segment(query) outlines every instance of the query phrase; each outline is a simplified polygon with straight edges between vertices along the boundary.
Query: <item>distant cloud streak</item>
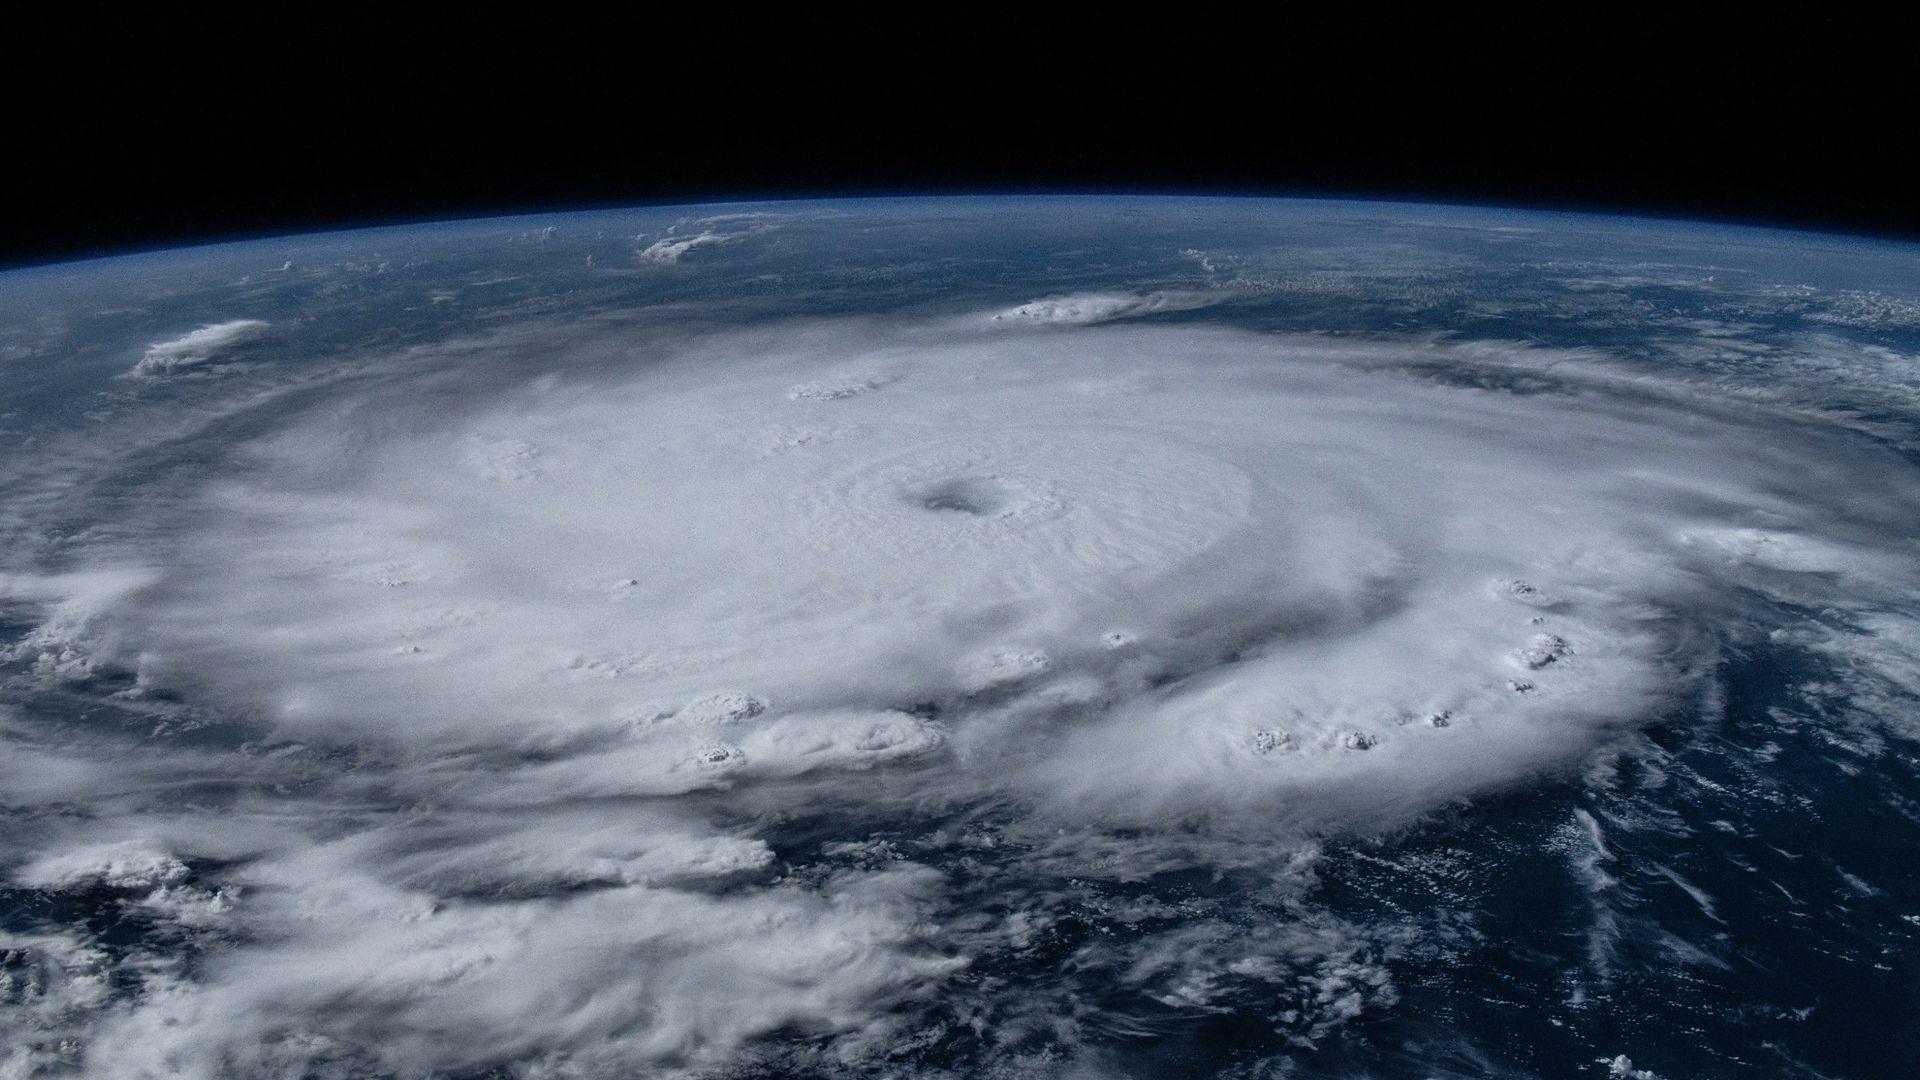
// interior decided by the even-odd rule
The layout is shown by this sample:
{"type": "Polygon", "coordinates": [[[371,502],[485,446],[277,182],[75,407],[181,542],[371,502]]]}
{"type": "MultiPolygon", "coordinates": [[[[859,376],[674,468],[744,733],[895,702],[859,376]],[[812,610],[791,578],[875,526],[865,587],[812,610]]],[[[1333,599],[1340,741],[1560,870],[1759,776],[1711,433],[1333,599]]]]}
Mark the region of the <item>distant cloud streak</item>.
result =
{"type": "Polygon", "coordinates": [[[150,345],[131,371],[133,375],[155,377],[174,374],[204,364],[237,345],[257,338],[269,329],[268,322],[251,319],[240,319],[203,326],[178,338],[150,345]]]}

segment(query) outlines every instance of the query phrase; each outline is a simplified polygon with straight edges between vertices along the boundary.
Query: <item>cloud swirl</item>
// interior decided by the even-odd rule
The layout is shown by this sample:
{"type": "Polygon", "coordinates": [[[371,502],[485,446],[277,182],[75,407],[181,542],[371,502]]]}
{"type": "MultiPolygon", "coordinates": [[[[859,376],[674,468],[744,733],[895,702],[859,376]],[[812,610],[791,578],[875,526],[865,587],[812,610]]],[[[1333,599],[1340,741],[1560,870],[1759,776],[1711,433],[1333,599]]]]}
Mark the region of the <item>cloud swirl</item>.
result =
{"type": "MultiPolygon", "coordinates": [[[[117,677],[126,706],[206,734],[138,758],[107,738],[78,751],[34,742],[25,719],[6,776],[18,800],[93,800],[92,818],[38,822],[16,883],[56,894],[108,893],[202,946],[205,964],[141,969],[147,992],[127,1001],[94,992],[103,961],[54,940],[10,944],[41,958],[35,1030],[88,1030],[86,1067],[124,1077],[452,1072],[516,1064],[532,1076],[708,1069],[761,1060],[774,1036],[804,1036],[822,1062],[875,1062],[948,1017],[938,1000],[1029,945],[1063,881],[1137,876],[1170,866],[1269,866],[1280,894],[1310,865],[1316,837],[1398,826],[1444,805],[1575,767],[1592,748],[1699,697],[1721,649],[1772,628],[1770,604],[1825,605],[1880,629],[1823,643],[1890,685],[1915,687],[1916,491],[1889,450],[1863,436],[1685,381],[1627,377],[1593,356],[1495,343],[1333,340],[1131,318],[1202,306],[1182,295],[1044,299],[985,318],[802,323],[692,336],[634,352],[611,331],[548,330],[406,357],[405,366],[278,412],[167,512],[103,538],[70,574],[0,580],[0,592],[42,620],[15,653],[50,684],[117,677]],[[1007,906],[990,918],[956,902],[969,874],[991,875],[1007,906]]],[[[1077,962],[1201,1009],[1228,978],[1307,988],[1295,1014],[1301,1040],[1392,999],[1383,958],[1412,945],[1311,919],[1235,939],[1184,931],[1077,962]]],[[[231,322],[156,348],[170,371],[254,330],[231,322]]]]}

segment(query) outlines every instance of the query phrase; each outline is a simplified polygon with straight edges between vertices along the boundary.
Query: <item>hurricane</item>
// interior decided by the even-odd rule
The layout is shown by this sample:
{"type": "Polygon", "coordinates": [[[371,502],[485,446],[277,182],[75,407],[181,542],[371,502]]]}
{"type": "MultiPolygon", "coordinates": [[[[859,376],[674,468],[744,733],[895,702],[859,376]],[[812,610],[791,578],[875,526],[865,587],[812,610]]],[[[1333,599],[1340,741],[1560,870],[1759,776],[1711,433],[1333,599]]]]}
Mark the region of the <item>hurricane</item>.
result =
{"type": "Polygon", "coordinates": [[[1910,248],[1724,228],[1458,208],[1220,200],[1001,199],[625,211],[264,241],[1,275],[1,691],[0,1075],[12,1077],[1214,1076],[1881,1075],[1861,1032],[1914,1004],[1920,837],[1920,280],[1910,248]]]}

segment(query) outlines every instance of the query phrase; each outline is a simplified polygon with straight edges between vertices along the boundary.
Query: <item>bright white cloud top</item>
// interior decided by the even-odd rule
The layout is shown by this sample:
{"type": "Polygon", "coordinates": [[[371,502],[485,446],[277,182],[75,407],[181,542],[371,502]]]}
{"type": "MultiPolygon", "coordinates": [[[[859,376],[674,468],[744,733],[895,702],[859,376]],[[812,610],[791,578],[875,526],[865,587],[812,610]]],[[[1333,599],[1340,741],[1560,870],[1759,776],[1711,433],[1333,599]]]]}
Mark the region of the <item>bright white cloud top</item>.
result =
{"type": "MultiPolygon", "coordinates": [[[[1683,397],[1613,402],[1607,390],[1516,398],[1409,379],[1408,362],[1455,362],[1445,347],[1328,344],[1205,330],[1130,329],[1023,338],[904,326],[877,344],[868,329],[819,324],[715,339],[588,379],[540,378],[425,413],[409,398],[346,399],[251,446],[248,474],[210,487],[166,552],[127,555],[167,575],[154,600],[122,613],[142,678],[240,696],[298,740],[351,729],[408,757],[587,745],[536,766],[474,779],[508,799],[719,789],[917,758],[957,799],[1004,793],[1104,819],[1258,811],[1271,824],[1415,810],[1556,764],[1696,688],[1687,673],[1712,658],[1677,613],[1709,610],[1747,577],[1824,574],[1896,584],[1911,565],[1852,536],[1920,517],[1912,491],[1877,481],[1889,464],[1811,431],[1780,446],[1737,417],[1708,417],[1683,397]],[[1821,498],[1817,474],[1844,464],[1857,476],[1842,504],[1821,498]]],[[[1577,368],[1580,359],[1515,349],[1503,363],[1577,368]]]]}
{"type": "Polygon", "coordinates": [[[166,376],[207,363],[235,345],[257,338],[269,328],[268,322],[252,319],[240,319],[206,325],[174,339],[150,345],[132,370],[132,374],[142,376],[166,376]]]}
{"type": "MultiPolygon", "coordinates": [[[[1574,775],[1666,717],[1718,707],[1726,652],[1788,632],[1849,665],[1863,694],[1914,691],[1920,489],[1900,452],[1785,397],[1733,393],[1694,372],[1653,375],[1596,351],[1391,334],[1347,338],[1256,331],[1204,313],[1249,291],[1061,291],[1018,305],[873,317],[807,315],[677,330],[533,323],[376,359],[318,390],[247,390],[207,415],[234,432],[214,466],[129,502],[131,516],[82,540],[64,571],[0,577],[10,604],[40,613],[11,656],[44,687],[118,676],[117,701],[183,731],[244,728],[244,742],[181,736],[133,758],[23,739],[4,776],[21,803],[87,800],[85,817],[38,816],[19,844],[15,883],[56,897],[107,889],[183,932],[211,934],[205,966],[156,965],[131,997],[92,989],[114,961],[79,938],[13,936],[43,967],[11,1031],[85,1031],[83,1067],[101,1076],[456,1074],[510,1064],[541,1077],[792,1066],[768,1041],[806,1032],[816,1066],[867,1071],[927,1035],[930,1011],[1028,947],[1078,883],[1265,868],[1264,898],[1296,915],[1222,936],[1217,920],[1165,931],[1116,964],[1169,1008],[1207,1010],[1229,983],[1314,988],[1284,1023],[1301,1047],[1393,1004],[1394,938],[1305,906],[1321,842],[1392,833],[1448,806],[1574,775]],[[1825,633],[1779,625],[1780,606],[1825,612],[1825,633]],[[990,874],[997,906],[975,910],[967,874],[990,874]]],[[[161,375],[202,363],[267,328],[242,319],[149,347],[135,371],[161,375]]],[[[1045,996],[1005,1006],[993,1036],[1014,1049],[1051,1006],[1045,996]]],[[[30,1076],[61,1053],[24,1040],[5,1068],[30,1076]]],[[[668,264],[716,235],[656,241],[639,258],[668,264]]],[[[1571,842],[1611,856],[1592,814],[1571,842]]],[[[1614,944],[1595,929],[1597,978],[1614,944]]]]}

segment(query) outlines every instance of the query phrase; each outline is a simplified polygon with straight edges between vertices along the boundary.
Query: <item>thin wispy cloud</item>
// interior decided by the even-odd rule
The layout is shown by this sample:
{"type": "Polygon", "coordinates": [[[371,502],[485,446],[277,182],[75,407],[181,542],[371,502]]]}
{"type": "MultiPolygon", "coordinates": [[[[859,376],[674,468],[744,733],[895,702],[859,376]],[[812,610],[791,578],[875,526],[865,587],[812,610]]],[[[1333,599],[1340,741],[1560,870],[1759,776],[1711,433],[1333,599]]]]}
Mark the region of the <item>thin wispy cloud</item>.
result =
{"type": "Polygon", "coordinates": [[[137,376],[159,377],[177,373],[205,364],[215,359],[235,346],[259,337],[270,328],[267,322],[254,319],[240,319],[203,326],[177,338],[150,345],[130,373],[137,376]]]}

